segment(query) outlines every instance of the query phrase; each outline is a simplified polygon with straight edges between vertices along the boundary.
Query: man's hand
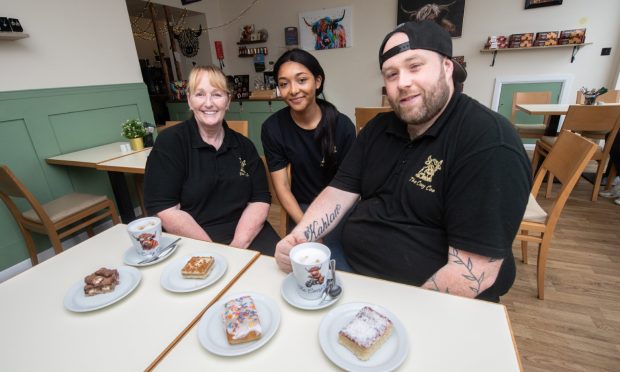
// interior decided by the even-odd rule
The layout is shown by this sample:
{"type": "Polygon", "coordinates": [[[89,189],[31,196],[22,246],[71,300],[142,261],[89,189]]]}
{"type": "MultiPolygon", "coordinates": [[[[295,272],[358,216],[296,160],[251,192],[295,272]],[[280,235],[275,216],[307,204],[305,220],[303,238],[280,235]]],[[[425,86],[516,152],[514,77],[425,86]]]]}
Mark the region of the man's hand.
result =
{"type": "Polygon", "coordinates": [[[299,244],[303,243],[307,241],[303,233],[293,231],[292,233],[286,236],[276,245],[275,258],[277,264],[280,269],[285,272],[288,273],[292,271],[292,268],[289,255],[291,249],[295,246],[299,244]]]}

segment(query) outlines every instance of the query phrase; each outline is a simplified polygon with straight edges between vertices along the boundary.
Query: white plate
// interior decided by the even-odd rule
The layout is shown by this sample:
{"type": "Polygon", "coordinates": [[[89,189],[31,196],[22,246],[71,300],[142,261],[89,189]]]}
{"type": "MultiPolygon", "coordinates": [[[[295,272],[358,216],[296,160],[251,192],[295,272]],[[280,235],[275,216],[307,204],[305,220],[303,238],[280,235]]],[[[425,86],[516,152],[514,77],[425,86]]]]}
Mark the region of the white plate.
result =
{"type": "MultiPolygon", "coordinates": [[[[159,263],[163,261],[172,255],[176,250],[180,242],[179,240],[173,247],[169,252],[153,261],[142,264],[138,263],[149,257],[139,255],[136,251],[134,247],[132,246],[125,252],[124,257],[124,263],[128,265],[139,267],[153,265],[159,263]]],[[[178,238],[173,236],[170,237],[166,236],[162,236],[161,241],[162,247],[166,247],[176,239],[178,238]]]]}
{"type": "MultiPolygon", "coordinates": [[[[325,308],[330,306],[336,302],[342,297],[342,293],[337,297],[323,303],[322,304],[320,299],[316,300],[310,300],[303,298],[298,294],[294,277],[291,272],[283,281],[281,287],[281,294],[285,301],[294,307],[305,310],[316,310],[325,308]]],[[[337,284],[342,287],[342,283],[337,275],[337,284]]]]}
{"type": "Polygon", "coordinates": [[[83,289],[85,284],[83,279],[74,284],[66,294],[63,302],[66,309],[76,312],[85,312],[97,310],[110,305],[122,299],[134,290],[141,281],[141,273],[136,268],[125,266],[121,266],[117,268],[119,275],[119,283],[113,291],[108,293],[91,296],[86,296],[83,289]]]}
{"type": "Polygon", "coordinates": [[[363,303],[349,303],[337,307],[330,311],[322,320],[319,329],[319,341],[325,355],[335,364],[343,369],[367,372],[376,371],[390,371],[399,367],[407,357],[409,350],[408,336],[403,325],[397,317],[388,310],[378,305],[363,303]],[[361,361],[350,351],[338,342],[338,333],[344,326],[350,322],[360,309],[365,306],[369,306],[378,312],[388,317],[393,323],[393,332],[387,341],[366,361],[361,361]]]}
{"type": "Polygon", "coordinates": [[[280,310],[275,302],[271,299],[261,294],[250,292],[228,294],[208,309],[202,317],[198,325],[198,337],[201,344],[204,348],[214,354],[222,356],[235,356],[247,354],[261,347],[271,339],[279,327],[281,315],[280,310]],[[234,345],[230,345],[227,340],[223,318],[224,310],[224,304],[231,300],[243,296],[251,296],[254,301],[258,314],[262,329],[262,334],[261,338],[255,341],[234,345]]]}
{"type": "Polygon", "coordinates": [[[180,257],[174,260],[167,265],[162,272],[160,282],[162,287],[172,292],[189,292],[198,290],[206,287],[214,283],[224,275],[228,268],[227,260],[222,256],[218,254],[209,252],[199,252],[192,255],[180,257]],[[214,266],[209,275],[204,279],[189,279],[182,277],[181,270],[192,256],[211,256],[215,259],[214,266]]]}

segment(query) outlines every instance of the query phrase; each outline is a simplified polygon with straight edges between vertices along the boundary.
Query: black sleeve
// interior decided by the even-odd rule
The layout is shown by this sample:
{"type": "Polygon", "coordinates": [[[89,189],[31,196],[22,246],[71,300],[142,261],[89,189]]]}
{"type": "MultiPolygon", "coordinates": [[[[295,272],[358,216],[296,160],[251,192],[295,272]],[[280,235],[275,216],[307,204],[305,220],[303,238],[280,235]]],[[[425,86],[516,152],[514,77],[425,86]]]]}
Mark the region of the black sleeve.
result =
{"type": "Polygon", "coordinates": [[[144,191],[144,198],[145,206],[149,215],[154,215],[159,212],[174,206],[180,202],[180,196],[184,181],[186,177],[186,165],[183,158],[185,152],[183,142],[177,133],[180,131],[170,128],[158,136],[154,146],[148,158],[145,170],[144,191]]]}
{"type": "Polygon", "coordinates": [[[364,129],[366,130],[361,131],[357,138],[352,141],[352,145],[340,165],[336,174],[330,183],[329,186],[345,191],[360,194],[361,192],[361,181],[363,166],[364,149],[369,140],[371,130],[364,129]]]}
{"type": "Polygon", "coordinates": [[[450,179],[454,181],[446,185],[447,191],[444,202],[445,208],[444,216],[449,245],[455,248],[489,257],[498,258],[509,257],[513,241],[525,211],[531,186],[530,165],[524,153],[514,148],[505,145],[483,150],[459,161],[450,179]]]}
{"type": "Polygon", "coordinates": [[[261,138],[264,154],[266,158],[268,167],[270,172],[274,172],[287,167],[289,163],[284,151],[282,142],[280,126],[281,124],[278,119],[280,111],[270,116],[263,124],[261,132],[261,138]]]}

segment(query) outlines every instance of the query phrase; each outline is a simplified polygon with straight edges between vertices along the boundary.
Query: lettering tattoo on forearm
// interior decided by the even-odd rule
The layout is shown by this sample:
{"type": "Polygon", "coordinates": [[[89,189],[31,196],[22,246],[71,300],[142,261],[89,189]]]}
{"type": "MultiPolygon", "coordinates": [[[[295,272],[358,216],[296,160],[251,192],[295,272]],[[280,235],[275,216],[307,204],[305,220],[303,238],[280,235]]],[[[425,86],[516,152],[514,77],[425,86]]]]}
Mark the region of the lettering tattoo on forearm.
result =
{"type": "Polygon", "coordinates": [[[454,257],[453,262],[459,265],[463,265],[467,269],[468,273],[466,274],[461,274],[464,278],[472,282],[476,282],[469,287],[472,292],[477,295],[479,294],[480,288],[485,276],[485,271],[481,272],[479,276],[476,276],[473,271],[473,264],[470,257],[465,263],[459,255],[459,250],[454,248],[449,248],[449,256],[454,257]]]}
{"type": "Polygon", "coordinates": [[[325,232],[334,222],[341,213],[342,206],[338,203],[332,213],[327,213],[318,221],[316,220],[310,223],[305,229],[304,233],[307,241],[314,241],[318,239],[323,236],[325,232]]]}

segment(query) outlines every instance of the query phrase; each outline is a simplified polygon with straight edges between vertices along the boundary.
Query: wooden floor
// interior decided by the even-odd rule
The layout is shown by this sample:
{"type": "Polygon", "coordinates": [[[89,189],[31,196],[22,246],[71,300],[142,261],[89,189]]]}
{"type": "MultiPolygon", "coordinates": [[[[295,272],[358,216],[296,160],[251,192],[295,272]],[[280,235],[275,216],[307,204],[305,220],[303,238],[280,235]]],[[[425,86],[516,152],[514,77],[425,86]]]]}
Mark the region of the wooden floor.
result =
{"type": "MultiPolygon", "coordinates": [[[[524,371],[620,371],[620,206],[614,204],[612,200],[601,198],[596,202],[589,201],[593,185],[582,179],[577,185],[565,207],[557,226],[550,250],[546,273],[545,300],[538,300],[536,296],[536,249],[532,246],[529,251],[529,265],[522,264],[520,246],[517,242],[513,247],[517,265],[517,279],[510,292],[501,301],[507,307],[524,371]]],[[[279,206],[273,206],[268,219],[276,227],[279,222],[279,206]]],[[[545,207],[549,206],[554,200],[538,197],[539,202],[545,207]]]]}

